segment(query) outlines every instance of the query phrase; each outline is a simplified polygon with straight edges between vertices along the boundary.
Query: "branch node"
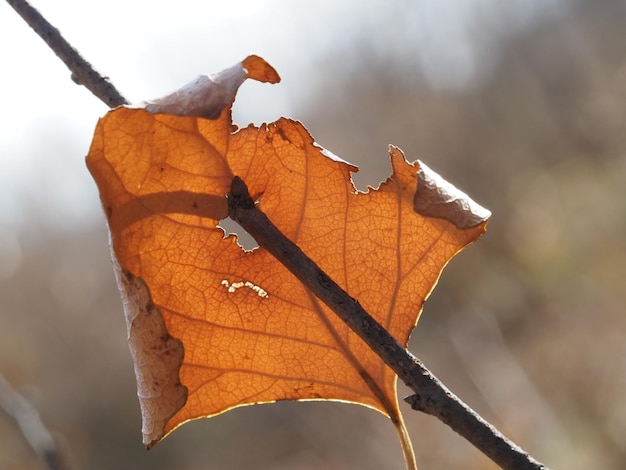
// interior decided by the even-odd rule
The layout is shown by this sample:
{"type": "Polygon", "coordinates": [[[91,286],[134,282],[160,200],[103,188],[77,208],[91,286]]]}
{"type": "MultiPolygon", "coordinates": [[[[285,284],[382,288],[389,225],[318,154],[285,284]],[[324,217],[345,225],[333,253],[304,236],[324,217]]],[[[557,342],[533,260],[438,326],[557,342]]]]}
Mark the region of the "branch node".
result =
{"type": "Polygon", "coordinates": [[[423,401],[420,395],[421,394],[416,394],[418,393],[408,396],[403,399],[406,403],[410,405],[412,409],[418,411],[425,412],[425,408],[423,404],[423,401]]]}
{"type": "Polygon", "coordinates": [[[229,211],[229,216],[235,220],[236,220],[236,213],[242,210],[253,209],[255,206],[254,200],[250,196],[248,188],[245,182],[238,176],[234,176],[231,186],[231,190],[226,196],[228,201],[229,211]]]}

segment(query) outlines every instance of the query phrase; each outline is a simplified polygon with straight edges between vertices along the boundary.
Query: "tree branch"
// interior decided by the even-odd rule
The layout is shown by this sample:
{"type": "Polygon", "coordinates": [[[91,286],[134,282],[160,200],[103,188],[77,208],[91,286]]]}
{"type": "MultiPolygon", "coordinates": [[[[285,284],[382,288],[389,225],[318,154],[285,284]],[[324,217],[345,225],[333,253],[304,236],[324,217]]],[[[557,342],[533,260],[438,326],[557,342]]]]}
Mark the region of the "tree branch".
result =
{"type": "Polygon", "coordinates": [[[230,192],[227,196],[229,205],[229,216],[243,227],[256,241],[260,246],[268,251],[289,270],[312,292],[331,309],[380,356],[387,365],[393,369],[401,380],[416,393],[405,400],[415,409],[437,417],[466,439],[504,469],[545,469],[546,467],[508,439],[459,399],[424,366],[422,362],[406,349],[363,309],[357,300],[350,296],[278,229],[254,203],[243,180],[236,176],[233,180],[230,192]]]}
{"type": "MultiPolygon", "coordinates": [[[[260,246],[268,251],[300,279],[303,284],[331,309],[368,344],[415,394],[404,399],[415,409],[437,417],[466,439],[504,469],[535,470],[547,468],[509,440],[447,389],[411,352],[406,349],[363,309],[357,300],[351,297],[342,289],[292,242],[283,235],[255,205],[244,182],[238,177],[234,177],[228,199],[230,217],[250,233],[260,246]]],[[[111,108],[129,103],[112,84],[98,73],[61,35],[59,31],[48,22],[25,0],[6,0],[12,6],[70,69],[74,81],[87,87],[94,95],[111,108]]]]}
{"type": "Polygon", "coordinates": [[[25,0],[6,0],[45,42],[66,65],[72,73],[72,80],[79,85],[83,85],[105,104],[111,108],[129,103],[110,82],[96,71],[63,37],[58,30],[51,25],[44,17],[25,0]]]}

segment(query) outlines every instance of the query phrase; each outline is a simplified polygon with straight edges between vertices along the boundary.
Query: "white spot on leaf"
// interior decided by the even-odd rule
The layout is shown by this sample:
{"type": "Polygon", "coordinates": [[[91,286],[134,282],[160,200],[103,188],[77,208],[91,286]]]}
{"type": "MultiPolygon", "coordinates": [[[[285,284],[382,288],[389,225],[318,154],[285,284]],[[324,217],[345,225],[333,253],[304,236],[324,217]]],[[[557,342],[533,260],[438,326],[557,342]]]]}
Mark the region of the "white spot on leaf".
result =
{"type": "Polygon", "coordinates": [[[239,289],[243,287],[247,287],[256,292],[259,297],[264,298],[268,298],[269,294],[265,290],[260,287],[249,281],[240,281],[231,283],[225,279],[221,281],[221,285],[225,287],[229,293],[235,293],[239,289]]]}

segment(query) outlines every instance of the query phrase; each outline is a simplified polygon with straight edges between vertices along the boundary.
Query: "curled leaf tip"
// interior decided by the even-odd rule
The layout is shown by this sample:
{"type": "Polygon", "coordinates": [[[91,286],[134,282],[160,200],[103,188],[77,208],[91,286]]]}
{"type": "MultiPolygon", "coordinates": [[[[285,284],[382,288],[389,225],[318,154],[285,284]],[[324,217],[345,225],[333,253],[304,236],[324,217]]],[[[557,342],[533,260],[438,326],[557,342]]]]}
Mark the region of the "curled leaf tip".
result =
{"type": "Polygon", "coordinates": [[[240,86],[248,78],[262,82],[275,83],[280,82],[280,77],[274,68],[259,56],[252,55],[235,65],[220,72],[209,75],[201,75],[191,82],[181,87],[177,90],[163,97],[143,103],[143,107],[149,112],[155,114],[167,114],[215,119],[220,115],[223,110],[231,105],[240,86]]]}
{"type": "Polygon", "coordinates": [[[443,218],[451,222],[459,229],[466,229],[475,227],[486,221],[491,216],[491,212],[474,201],[466,194],[444,179],[422,162],[418,160],[419,168],[417,175],[418,182],[414,198],[414,208],[416,212],[429,217],[443,218]]]}
{"type": "Polygon", "coordinates": [[[274,84],[279,83],[281,79],[277,71],[268,63],[262,58],[256,55],[250,55],[241,63],[247,72],[247,77],[261,82],[274,84]]]}

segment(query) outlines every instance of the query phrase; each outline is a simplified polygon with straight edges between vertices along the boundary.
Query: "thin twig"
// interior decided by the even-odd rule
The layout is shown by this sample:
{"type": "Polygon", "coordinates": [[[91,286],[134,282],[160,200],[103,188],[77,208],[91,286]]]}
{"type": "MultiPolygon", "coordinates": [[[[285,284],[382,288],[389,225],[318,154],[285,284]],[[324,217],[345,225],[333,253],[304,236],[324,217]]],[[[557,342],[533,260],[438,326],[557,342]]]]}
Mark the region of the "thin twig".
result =
{"type": "Polygon", "coordinates": [[[504,469],[545,469],[546,467],[509,440],[447,389],[420,361],[394,338],[372,317],[364,310],[356,299],[352,298],[280,231],[254,203],[243,180],[236,176],[232,182],[231,191],[228,195],[230,217],[237,222],[265,249],[292,272],[302,283],[330,308],[356,333],[368,344],[416,395],[406,398],[413,408],[437,417],[465,438],[504,469]]]}
{"type": "Polygon", "coordinates": [[[41,420],[38,412],[32,404],[14,389],[1,373],[0,376],[0,408],[13,419],[24,437],[46,465],[49,470],[61,470],[65,468],[63,461],[52,436],[41,420]]]}
{"type": "Polygon", "coordinates": [[[110,108],[129,103],[110,82],[100,74],[63,38],[58,29],[54,28],[44,17],[25,0],[6,0],[45,42],[66,65],[72,73],[72,80],[78,84],[83,85],[110,108]]]}

